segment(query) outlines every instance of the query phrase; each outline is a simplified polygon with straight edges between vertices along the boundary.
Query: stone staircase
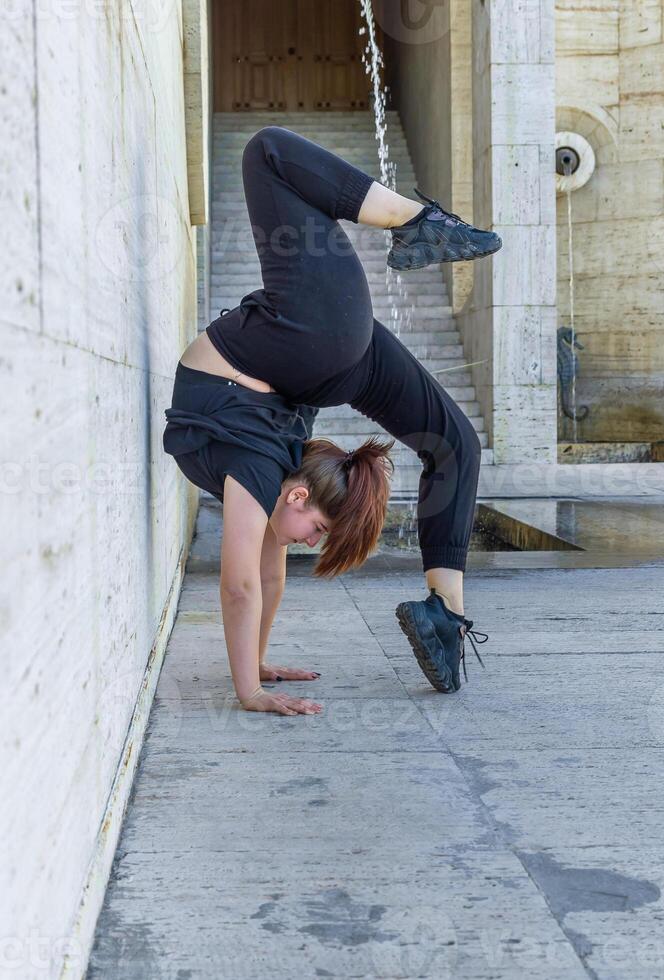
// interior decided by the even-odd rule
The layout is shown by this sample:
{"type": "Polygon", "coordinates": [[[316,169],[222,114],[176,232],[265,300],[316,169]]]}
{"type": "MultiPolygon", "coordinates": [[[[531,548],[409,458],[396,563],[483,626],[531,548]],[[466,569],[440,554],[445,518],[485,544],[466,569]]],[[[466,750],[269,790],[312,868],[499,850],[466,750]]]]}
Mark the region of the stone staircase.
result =
{"type": "MultiPolygon", "coordinates": [[[[251,235],[241,179],[241,154],[248,139],[264,125],[281,125],[303,134],[354,163],[375,178],[380,179],[373,115],[366,111],[349,112],[286,113],[216,113],[213,118],[213,151],[210,305],[211,317],[217,317],[220,309],[237,307],[244,295],[262,285],[260,267],[251,235]],[[232,238],[235,253],[240,245],[240,258],[226,259],[225,244],[232,238]]],[[[390,328],[446,389],[473,423],[482,444],[482,463],[492,463],[492,455],[469,371],[464,369],[465,359],[439,266],[433,266],[401,276],[385,266],[389,244],[389,234],[382,230],[340,221],[361,259],[369,282],[375,317],[390,328]],[[434,373],[447,367],[455,370],[434,373]]],[[[372,434],[385,434],[382,428],[346,405],[321,409],[315,421],[314,436],[330,438],[345,449],[356,448],[372,434]]],[[[396,441],[391,455],[396,467],[391,483],[393,499],[416,498],[422,463],[414,451],[396,441]]],[[[390,159],[396,163],[397,190],[410,197],[417,183],[398,115],[393,111],[387,113],[390,159]]]]}

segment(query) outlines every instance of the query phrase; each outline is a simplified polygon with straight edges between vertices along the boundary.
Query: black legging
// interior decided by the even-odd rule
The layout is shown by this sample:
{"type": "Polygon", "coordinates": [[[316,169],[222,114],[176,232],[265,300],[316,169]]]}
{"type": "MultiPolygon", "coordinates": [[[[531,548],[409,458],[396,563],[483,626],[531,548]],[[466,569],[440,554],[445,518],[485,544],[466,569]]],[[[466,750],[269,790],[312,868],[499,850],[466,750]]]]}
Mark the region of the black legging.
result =
{"type": "Polygon", "coordinates": [[[418,484],[418,535],[424,571],[438,566],[465,571],[479,476],[481,446],[473,425],[446,391],[391,331],[374,318],[369,289],[362,264],[337,219],[356,220],[373,178],[315,142],[280,126],[267,126],[253,135],[243,151],[242,170],[245,195],[265,285],[244,297],[240,305],[208,326],[209,337],[221,353],[243,373],[264,380],[293,401],[317,407],[349,404],[417,453],[424,465],[418,484]]]}

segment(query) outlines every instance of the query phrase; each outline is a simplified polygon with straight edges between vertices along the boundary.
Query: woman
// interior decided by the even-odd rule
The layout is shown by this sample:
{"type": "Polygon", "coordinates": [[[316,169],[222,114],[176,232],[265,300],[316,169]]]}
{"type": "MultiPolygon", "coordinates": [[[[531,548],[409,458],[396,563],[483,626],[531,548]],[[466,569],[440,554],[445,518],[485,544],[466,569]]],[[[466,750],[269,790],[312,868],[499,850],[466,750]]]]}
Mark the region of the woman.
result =
{"type": "Polygon", "coordinates": [[[418,537],[429,595],[425,600],[401,602],[395,612],[423,670],[435,688],[448,693],[459,689],[464,637],[472,625],[463,610],[463,576],[472,527],[481,453],[480,443],[472,424],[444,389],[395,336],[373,316],[368,284],[361,264],[338,218],[392,230],[388,265],[403,270],[488,255],[502,246],[497,234],[477,230],[417,191],[425,206],[391,191],[339,156],[285,127],[265,126],[245,146],[241,165],[245,194],[264,285],[244,297],[239,306],[218,318],[186,349],[177,367],[172,406],[168,411],[163,445],[191,481],[224,501],[220,588],[224,628],[235,691],[245,710],[312,714],[322,710],[318,703],[262,689],[261,680],[317,679],[319,673],[266,664],[267,637],[284,588],[287,544],[305,541],[312,547],[327,535],[314,575],[333,575],[362,564],[378,541],[388,504],[391,442],[373,438],[350,454],[328,440],[311,439],[314,416],[320,407],[349,404],[414,450],[425,464],[418,488],[418,537]]]}

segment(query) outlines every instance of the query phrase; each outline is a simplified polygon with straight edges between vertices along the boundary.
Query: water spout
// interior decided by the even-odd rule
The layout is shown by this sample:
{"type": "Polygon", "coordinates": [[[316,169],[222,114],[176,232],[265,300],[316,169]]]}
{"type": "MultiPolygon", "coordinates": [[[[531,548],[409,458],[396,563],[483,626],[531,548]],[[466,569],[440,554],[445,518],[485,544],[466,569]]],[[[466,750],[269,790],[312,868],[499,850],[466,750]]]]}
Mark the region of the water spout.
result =
{"type": "MultiPolygon", "coordinates": [[[[575,333],[574,270],[572,203],[571,199],[573,183],[567,179],[564,187],[567,203],[568,259],[569,303],[569,330],[559,330],[559,336],[564,333],[566,343],[568,332],[570,356],[567,360],[568,368],[571,372],[571,404],[569,409],[563,402],[564,412],[572,419],[573,433],[572,442],[578,443],[577,423],[579,416],[577,410],[577,394],[576,390],[577,362],[576,349],[582,349],[582,345],[577,343],[575,333]]],[[[581,163],[580,152],[571,144],[561,141],[556,150],[556,173],[568,179],[579,170],[581,163]]],[[[585,417],[587,410],[580,417],[585,417]]],[[[565,391],[562,398],[566,398],[565,391]]],[[[567,134],[569,138],[573,134],[567,134]]]]}
{"type": "MultiPolygon", "coordinates": [[[[575,322],[574,299],[574,275],[573,252],[573,230],[571,196],[571,190],[567,189],[567,200],[568,232],[568,248],[569,288],[569,314],[571,333],[571,345],[573,351],[575,346],[575,322]]],[[[573,416],[573,442],[578,443],[577,426],[576,372],[574,371],[572,377],[571,401],[573,416]]]]}

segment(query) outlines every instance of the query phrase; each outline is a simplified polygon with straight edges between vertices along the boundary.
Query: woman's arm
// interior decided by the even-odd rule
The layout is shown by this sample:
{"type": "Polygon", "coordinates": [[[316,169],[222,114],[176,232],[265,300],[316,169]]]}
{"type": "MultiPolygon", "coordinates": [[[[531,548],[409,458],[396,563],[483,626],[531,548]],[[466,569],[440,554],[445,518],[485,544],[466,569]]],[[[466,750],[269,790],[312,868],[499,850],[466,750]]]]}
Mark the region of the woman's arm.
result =
{"type": "Polygon", "coordinates": [[[303,667],[292,667],[267,661],[270,630],[283,595],[286,579],[287,545],[279,545],[276,536],[268,523],[265,535],[261,557],[261,579],[263,603],[260,630],[260,677],[262,681],[271,680],[315,680],[321,675],[317,672],[303,667]]]}
{"type": "Polygon", "coordinates": [[[314,713],[320,710],[320,706],[311,701],[282,694],[273,695],[261,688],[259,672],[259,653],[262,611],[261,554],[268,520],[264,510],[251,494],[231,476],[226,476],[224,485],[223,528],[221,550],[221,571],[220,590],[223,624],[232,677],[236,693],[243,706],[248,710],[273,711],[284,714],[314,713]]]}
{"type": "Polygon", "coordinates": [[[260,573],[262,593],[262,611],[260,631],[259,657],[261,664],[265,661],[268,647],[270,630],[282,598],[285,586],[286,578],[287,545],[280,545],[269,523],[266,528],[261,552],[260,573]]]}
{"type": "Polygon", "coordinates": [[[260,573],[260,556],[267,519],[265,512],[244,487],[231,476],[226,476],[224,486],[223,529],[221,547],[221,568],[220,591],[223,623],[233,682],[238,697],[242,702],[260,687],[258,651],[262,608],[262,595],[260,573]]]}

